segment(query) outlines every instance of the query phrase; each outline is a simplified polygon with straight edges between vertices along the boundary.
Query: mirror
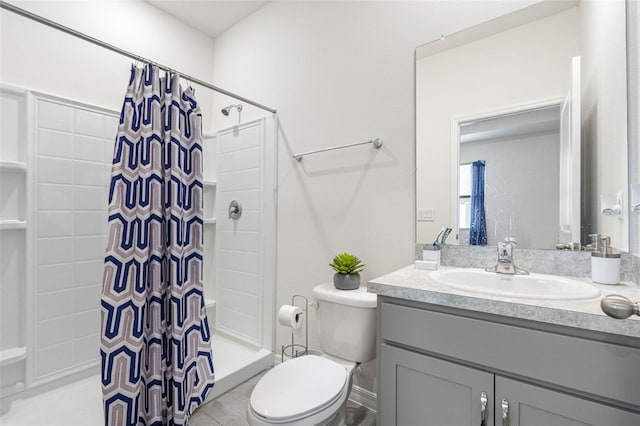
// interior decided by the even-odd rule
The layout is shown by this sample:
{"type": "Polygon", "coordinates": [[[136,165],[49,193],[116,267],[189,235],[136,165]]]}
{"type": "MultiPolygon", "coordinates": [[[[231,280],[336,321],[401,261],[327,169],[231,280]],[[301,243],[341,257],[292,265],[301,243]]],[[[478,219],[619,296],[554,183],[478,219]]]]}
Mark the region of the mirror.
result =
{"type": "MultiPolygon", "coordinates": [[[[416,243],[431,243],[442,227],[454,228],[447,244],[470,244],[470,234],[482,233],[476,225],[484,219],[487,245],[492,246],[506,237],[516,237],[520,248],[555,249],[559,247],[574,249],[588,242],[588,233],[611,235],[617,249],[628,249],[628,222],[601,214],[600,195],[627,191],[626,86],[626,59],[624,2],[581,1],[581,2],[542,2],[519,11],[418,47],[416,53],[416,243]],[[483,161],[483,185],[472,185],[471,164],[483,161]],[[484,197],[484,217],[472,204],[484,197]]],[[[484,240],[473,237],[472,242],[481,246],[484,240]]]]}

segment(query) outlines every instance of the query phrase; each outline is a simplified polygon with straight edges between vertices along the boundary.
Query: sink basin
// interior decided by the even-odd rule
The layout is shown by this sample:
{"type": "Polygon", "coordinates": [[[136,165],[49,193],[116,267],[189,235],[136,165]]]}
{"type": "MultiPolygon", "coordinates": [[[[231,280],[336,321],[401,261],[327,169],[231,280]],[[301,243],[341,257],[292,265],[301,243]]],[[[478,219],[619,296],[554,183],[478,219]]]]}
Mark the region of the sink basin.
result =
{"type": "Polygon", "coordinates": [[[432,272],[428,275],[431,280],[450,287],[468,292],[497,296],[525,299],[550,300],[583,300],[595,298],[600,296],[600,291],[591,284],[567,278],[541,274],[519,275],[509,275],[487,272],[481,269],[461,268],[463,269],[445,269],[432,272]]]}

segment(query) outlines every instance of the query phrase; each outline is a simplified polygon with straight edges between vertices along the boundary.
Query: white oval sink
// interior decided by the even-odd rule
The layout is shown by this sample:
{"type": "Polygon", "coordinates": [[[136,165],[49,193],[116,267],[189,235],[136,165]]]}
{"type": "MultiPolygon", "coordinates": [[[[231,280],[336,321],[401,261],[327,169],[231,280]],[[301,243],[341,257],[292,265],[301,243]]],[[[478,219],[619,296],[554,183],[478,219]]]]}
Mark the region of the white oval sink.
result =
{"type": "Polygon", "coordinates": [[[462,268],[458,269],[444,269],[431,272],[428,276],[433,281],[460,290],[488,295],[526,299],[549,300],[582,300],[595,298],[601,295],[599,290],[591,284],[567,278],[541,274],[519,275],[510,275],[487,272],[481,269],[462,268]]]}

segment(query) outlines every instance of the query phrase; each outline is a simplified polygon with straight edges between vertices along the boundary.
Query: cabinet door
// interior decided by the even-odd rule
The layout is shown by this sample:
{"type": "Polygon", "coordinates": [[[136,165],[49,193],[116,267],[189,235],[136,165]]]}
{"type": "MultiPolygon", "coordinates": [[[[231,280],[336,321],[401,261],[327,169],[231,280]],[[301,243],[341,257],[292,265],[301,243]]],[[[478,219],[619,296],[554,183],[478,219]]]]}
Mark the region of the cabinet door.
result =
{"type": "Polygon", "coordinates": [[[378,398],[380,398],[379,424],[387,426],[395,425],[400,426],[468,426],[493,426],[493,394],[494,378],[492,374],[469,368],[417,353],[382,344],[380,356],[380,382],[378,398]],[[487,402],[483,417],[481,411],[481,396],[486,395],[487,402]]]}
{"type": "Polygon", "coordinates": [[[621,426],[640,425],[640,415],[583,399],[505,378],[496,375],[495,382],[495,420],[497,425],[510,426],[540,426],[544,425],[563,426],[581,426],[585,425],[600,426],[621,426]],[[503,400],[507,401],[506,418],[503,418],[503,400]]]}

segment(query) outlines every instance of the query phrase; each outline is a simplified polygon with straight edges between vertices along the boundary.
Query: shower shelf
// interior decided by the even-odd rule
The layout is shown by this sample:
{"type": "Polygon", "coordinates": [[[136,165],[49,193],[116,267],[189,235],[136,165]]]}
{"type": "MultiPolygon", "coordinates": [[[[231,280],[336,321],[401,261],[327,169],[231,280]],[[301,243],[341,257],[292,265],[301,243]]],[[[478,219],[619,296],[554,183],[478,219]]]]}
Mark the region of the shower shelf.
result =
{"type": "Polygon", "coordinates": [[[12,364],[20,361],[26,359],[27,351],[26,347],[16,347],[14,348],[8,349],[0,351],[0,367],[12,364]]]}
{"type": "Polygon", "coordinates": [[[0,170],[2,171],[26,173],[27,169],[26,163],[21,162],[9,161],[0,161],[0,170]]]}
{"type": "Polygon", "coordinates": [[[215,186],[217,185],[217,181],[213,180],[203,180],[203,185],[206,186],[215,186]]]}
{"type": "Polygon", "coordinates": [[[204,224],[214,224],[216,223],[216,219],[214,218],[204,218],[203,221],[204,224]]]}
{"type": "Polygon", "coordinates": [[[16,220],[0,220],[0,230],[9,230],[26,229],[26,221],[16,220]]]}

